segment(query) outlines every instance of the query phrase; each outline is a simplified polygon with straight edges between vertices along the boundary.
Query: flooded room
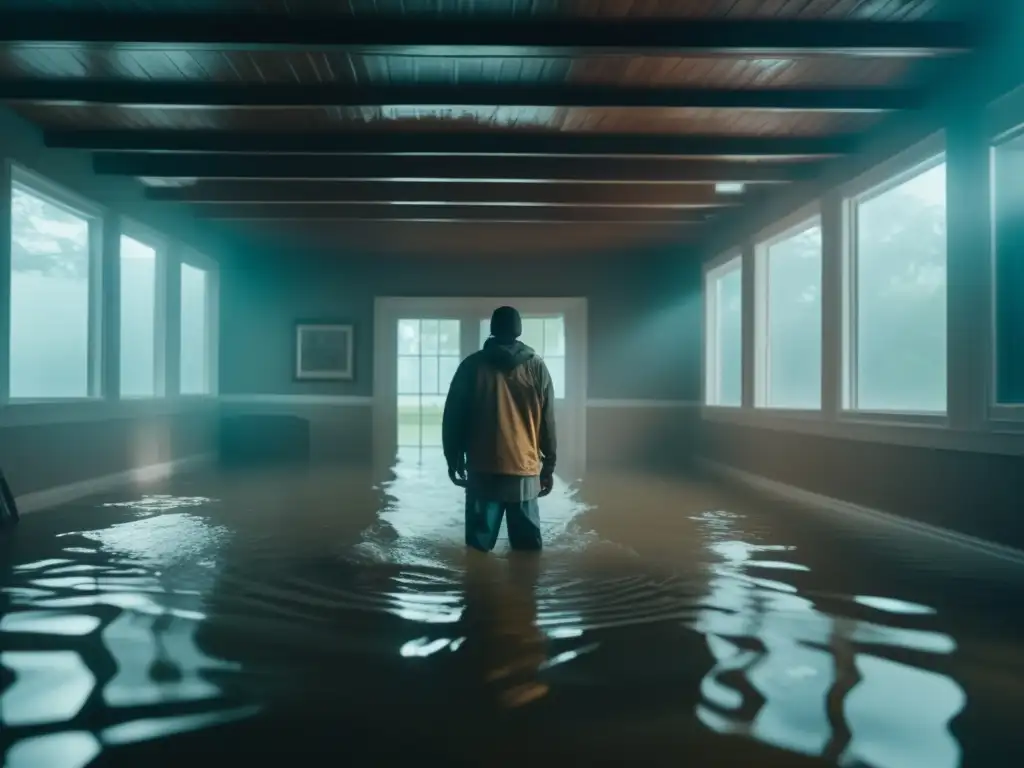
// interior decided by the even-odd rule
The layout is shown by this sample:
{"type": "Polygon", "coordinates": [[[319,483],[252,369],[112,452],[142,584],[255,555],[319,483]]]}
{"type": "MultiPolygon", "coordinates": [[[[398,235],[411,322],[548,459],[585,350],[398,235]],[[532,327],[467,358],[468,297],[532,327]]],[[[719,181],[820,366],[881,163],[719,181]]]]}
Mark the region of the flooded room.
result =
{"type": "Polygon", "coordinates": [[[0,4],[0,763],[6,768],[179,766],[190,760],[352,765],[1015,768],[1024,762],[1016,713],[1024,703],[1024,229],[1024,3],[936,0],[8,0],[0,4]]]}

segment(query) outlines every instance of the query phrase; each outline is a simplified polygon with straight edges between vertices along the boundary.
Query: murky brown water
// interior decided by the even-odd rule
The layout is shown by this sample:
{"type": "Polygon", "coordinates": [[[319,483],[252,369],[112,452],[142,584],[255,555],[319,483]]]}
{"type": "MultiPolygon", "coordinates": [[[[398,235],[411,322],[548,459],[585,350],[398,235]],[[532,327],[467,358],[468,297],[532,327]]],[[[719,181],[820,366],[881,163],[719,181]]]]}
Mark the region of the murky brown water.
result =
{"type": "Polygon", "coordinates": [[[277,754],[352,766],[420,762],[496,765],[566,759],[578,764],[827,765],[915,768],[1022,765],[1016,721],[1024,701],[1024,566],[872,524],[781,506],[698,481],[642,474],[603,474],[560,487],[542,505],[547,548],[539,559],[506,554],[468,559],[463,550],[461,493],[430,458],[401,462],[387,482],[375,486],[368,471],[340,468],[211,473],[25,517],[16,532],[3,534],[0,637],[0,739],[7,766],[176,765],[194,755],[250,760],[277,754]]]}

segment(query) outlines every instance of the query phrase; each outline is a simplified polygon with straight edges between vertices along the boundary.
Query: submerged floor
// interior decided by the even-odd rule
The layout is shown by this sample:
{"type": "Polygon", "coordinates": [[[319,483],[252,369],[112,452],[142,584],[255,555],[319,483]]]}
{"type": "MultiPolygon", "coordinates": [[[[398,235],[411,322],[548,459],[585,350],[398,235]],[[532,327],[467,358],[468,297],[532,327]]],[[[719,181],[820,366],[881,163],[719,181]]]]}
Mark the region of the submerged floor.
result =
{"type": "Polygon", "coordinates": [[[547,548],[539,560],[498,555],[467,560],[462,547],[461,495],[431,458],[409,457],[379,486],[362,470],[337,468],[210,472],[25,517],[17,531],[1,534],[0,739],[8,766],[164,765],[198,753],[252,759],[274,753],[300,757],[328,753],[362,764],[441,760],[451,764],[501,765],[563,757],[573,762],[693,765],[834,765],[891,768],[1020,765],[1015,722],[1024,704],[1024,567],[864,521],[785,507],[701,481],[638,473],[602,474],[559,488],[542,503],[547,548]]]}

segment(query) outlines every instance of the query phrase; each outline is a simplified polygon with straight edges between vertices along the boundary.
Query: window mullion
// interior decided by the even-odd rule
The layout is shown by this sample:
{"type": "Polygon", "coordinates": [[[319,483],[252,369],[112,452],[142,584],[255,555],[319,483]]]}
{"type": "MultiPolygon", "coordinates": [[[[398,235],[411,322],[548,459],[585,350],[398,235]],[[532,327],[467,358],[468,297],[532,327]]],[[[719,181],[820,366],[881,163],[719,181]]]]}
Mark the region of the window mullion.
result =
{"type": "Polygon", "coordinates": [[[10,163],[0,157],[0,408],[9,400],[11,374],[10,370],[12,287],[12,180],[10,163]]]}
{"type": "Polygon", "coordinates": [[[121,223],[119,215],[108,211],[102,218],[94,220],[101,229],[99,240],[100,246],[98,253],[99,269],[93,272],[99,276],[96,286],[90,286],[90,308],[95,303],[99,310],[98,326],[99,330],[98,349],[90,352],[90,359],[97,360],[100,366],[99,387],[98,395],[109,400],[121,399],[121,223]]]}

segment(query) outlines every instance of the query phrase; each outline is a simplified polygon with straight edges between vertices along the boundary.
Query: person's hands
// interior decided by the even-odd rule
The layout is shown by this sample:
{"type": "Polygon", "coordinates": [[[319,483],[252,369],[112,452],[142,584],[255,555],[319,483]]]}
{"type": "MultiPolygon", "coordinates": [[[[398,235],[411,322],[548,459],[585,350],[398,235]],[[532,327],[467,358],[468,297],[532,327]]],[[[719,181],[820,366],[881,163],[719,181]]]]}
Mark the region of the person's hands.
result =
{"type": "Polygon", "coordinates": [[[449,464],[448,473],[451,482],[457,486],[464,487],[467,485],[467,478],[465,457],[463,455],[458,458],[454,464],[449,464]]]}
{"type": "Polygon", "coordinates": [[[553,489],[553,480],[554,482],[553,474],[542,474],[540,477],[540,490],[539,497],[545,497],[551,493],[553,489]]]}

